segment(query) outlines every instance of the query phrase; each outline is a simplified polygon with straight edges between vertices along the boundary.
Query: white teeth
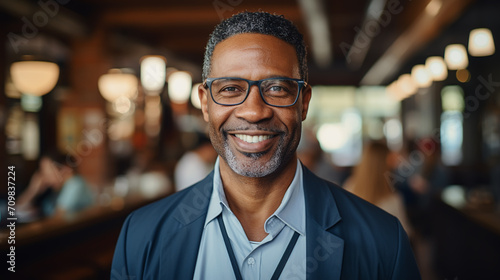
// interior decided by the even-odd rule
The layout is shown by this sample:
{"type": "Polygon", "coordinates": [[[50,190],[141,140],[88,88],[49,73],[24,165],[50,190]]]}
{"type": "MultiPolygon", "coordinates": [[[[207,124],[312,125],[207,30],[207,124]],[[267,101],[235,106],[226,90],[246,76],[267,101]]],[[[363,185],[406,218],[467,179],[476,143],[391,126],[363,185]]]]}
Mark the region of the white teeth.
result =
{"type": "Polygon", "coordinates": [[[236,137],[246,142],[251,143],[257,143],[271,138],[272,137],[268,135],[250,136],[252,135],[239,134],[235,134],[236,137]]]}

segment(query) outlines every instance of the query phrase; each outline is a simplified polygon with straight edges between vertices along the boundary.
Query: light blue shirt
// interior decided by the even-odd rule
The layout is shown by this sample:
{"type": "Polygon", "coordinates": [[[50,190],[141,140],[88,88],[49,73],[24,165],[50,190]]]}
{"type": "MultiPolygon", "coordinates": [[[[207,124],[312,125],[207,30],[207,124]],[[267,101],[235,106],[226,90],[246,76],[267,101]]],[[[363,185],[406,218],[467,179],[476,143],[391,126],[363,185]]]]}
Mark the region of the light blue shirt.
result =
{"type": "Polygon", "coordinates": [[[198,253],[194,275],[194,279],[235,279],[231,263],[216,217],[222,212],[222,217],[242,275],[244,280],[257,279],[270,279],[295,231],[300,235],[287,263],[279,279],[306,279],[306,236],[305,199],[304,195],[301,164],[297,160],[297,169],[293,180],[285,194],[279,207],[265,222],[264,229],[268,235],[260,242],[249,241],[239,221],[229,207],[225,195],[219,171],[219,159],[217,159],[214,169],[213,190],[198,253]]]}
{"type": "Polygon", "coordinates": [[[42,208],[44,215],[50,216],[59,208],[70,213],[77,212],[92,205],[94,202],[94,198],[92,192],[83,178],[79,175],[75,175],[70,178],[64,183],[60,192],[53,192],[47,197],[42,200],[42,208]]]}

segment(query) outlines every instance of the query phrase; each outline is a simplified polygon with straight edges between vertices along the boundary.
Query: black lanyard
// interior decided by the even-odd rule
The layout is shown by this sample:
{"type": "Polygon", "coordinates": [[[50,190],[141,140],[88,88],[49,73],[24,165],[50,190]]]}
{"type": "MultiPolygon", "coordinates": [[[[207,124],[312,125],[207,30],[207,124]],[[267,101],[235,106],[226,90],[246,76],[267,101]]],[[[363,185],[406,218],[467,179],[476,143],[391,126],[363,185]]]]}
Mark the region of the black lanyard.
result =
{"type": "MultiPolygon", "coordinates": [[[[221,213],[217,218],[223,236],[224,242],[230,258],[233,269],[235,275],[237,280],[243,280],[239,268],[239,266],[236,260],[225,226],[222,217],[221,213]]],[[[290,241],[271,279],[272,280],[277,280],[281,274],[287,262],[296,243],[299,236],[299,232],[295,232],[290,241]]]]}

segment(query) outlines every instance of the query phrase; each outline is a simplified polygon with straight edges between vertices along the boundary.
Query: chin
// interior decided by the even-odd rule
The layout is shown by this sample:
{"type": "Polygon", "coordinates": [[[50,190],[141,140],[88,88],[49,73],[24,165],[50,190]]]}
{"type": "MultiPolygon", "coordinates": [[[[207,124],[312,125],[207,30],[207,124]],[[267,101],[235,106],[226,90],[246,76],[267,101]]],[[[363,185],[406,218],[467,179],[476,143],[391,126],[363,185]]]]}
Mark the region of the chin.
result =
{"type": "Polygon", "coordinates": [[[241,154],[242,158],[238,158],[230,151],[227,148],[225,152],[225,160],[228,165],[236,174],[247,177],[258,178],[262,178],[274,174],[280,170],[285,164],[285,159],[281,150],[276,151],[268,160],[264,159],[267,153],[251,154],[241,154]]]}

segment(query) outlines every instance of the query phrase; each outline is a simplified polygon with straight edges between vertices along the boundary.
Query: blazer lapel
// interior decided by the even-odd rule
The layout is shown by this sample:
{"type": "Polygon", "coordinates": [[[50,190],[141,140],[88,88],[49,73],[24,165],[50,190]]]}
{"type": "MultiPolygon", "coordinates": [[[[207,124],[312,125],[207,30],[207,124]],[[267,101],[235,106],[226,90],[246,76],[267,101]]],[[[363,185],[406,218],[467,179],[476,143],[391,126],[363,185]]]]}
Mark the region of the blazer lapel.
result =
{"type": "Polygon", "coordinates": [[[306,261],[307,279],[340,279],[344,247],[344,240],[330,232],[333,226],[337,224],[341,219],[332,193],[326,183],[313,174],[305,167],[303,169],[304,190],[306,207],[306,229],[307,257],[306,261]]]}
{"type": "Polygon", "coordinates": [[[160,266],[160,275],[159,279],[193,279],[198,252],[205,221],[207,211],[213,187],[213,171],[203,180],[186,191],[189,192],[177,205],[172,216],[179,223],[176,225],[172,224],[166,231],[175,231],[175,233],[169,233],[168,241],[162,237],[162,260],[160,266]]]}

